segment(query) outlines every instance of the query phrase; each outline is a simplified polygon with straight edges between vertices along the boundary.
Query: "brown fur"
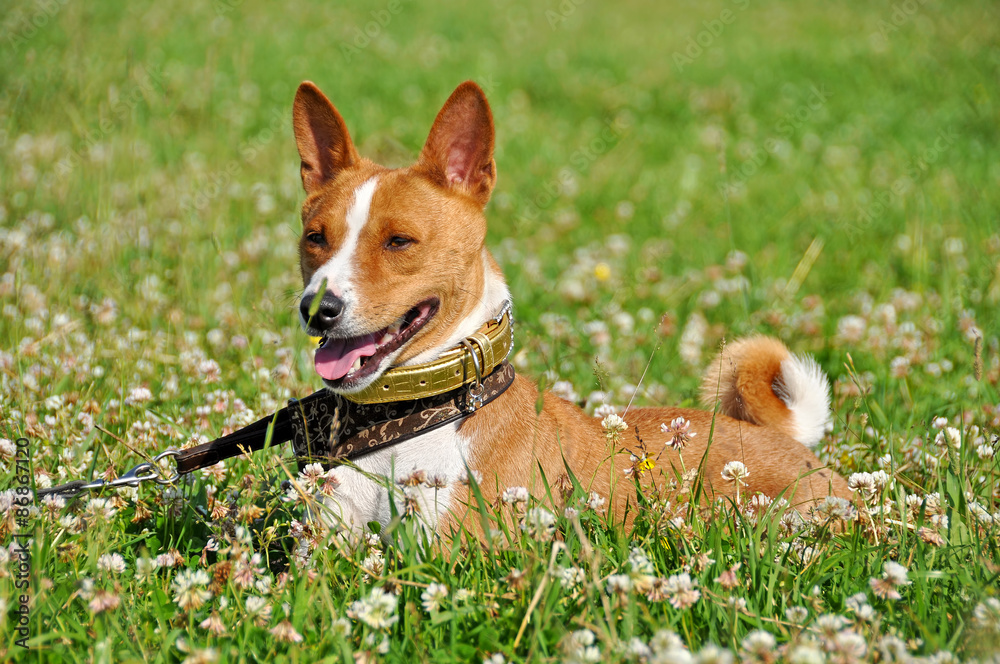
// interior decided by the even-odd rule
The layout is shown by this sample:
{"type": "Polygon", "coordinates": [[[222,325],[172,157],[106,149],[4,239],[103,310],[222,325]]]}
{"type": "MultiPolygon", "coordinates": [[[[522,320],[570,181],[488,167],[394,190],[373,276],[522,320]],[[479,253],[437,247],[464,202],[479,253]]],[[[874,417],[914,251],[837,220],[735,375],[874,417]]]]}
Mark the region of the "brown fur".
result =
{"type": "Polygon", "coordinates": [[[614,499],[611,507],[618,522],[630,522],[635,508],[634,484],[623,472],[632,465],[628,453],[638,448],[637,437],[643,440],[651,456],[659,454],[655,469],[644,474],[644,485],[654,481],[660,487],[674,475],[673,469],[697,468],[707,451],[703,489],[707,498],[735,495],[735,486],[721,479],[721,470],[728,461],[742,461],[751,472],[741,490],[745,496],[759,491],[773,498],[780,495],[797,507],[806,507],[831,494],[851,499],[845,480],[827,468],[806,447],[777,430],[706,411],[676,408],[638,408],[624,414],[629,430],[621,434],[619,451],[612,456],[599,420],[585,415],[577,406],[547,392],[541,413],[535,414],[538,391],[528,379],[518,376],[507,394],[464,422],[460,432],[476,441],[470,466],[482,474],[481,488],[487,501],[494,502],[505,487],[526,486],[534,496],[544,496],[539,466],[551,486],[566,472],[563,457],[585,489],[614,499]],[[681,454],[662,444],[666,437],[659,427],[680,416],[690,421],[694,435],[681,454]],[[626,514],[628,504],[633,513],[626,514]]]}
{"type": "Polygon", "coordinates": [[[789,436],[793,435],[791,411],[775,392],[775,387],[781,387],[781,363],[790,356],[789,351],[780,341],[769,337],[757,336],[728,343],[713,361],[703,377],[701,393],[703,403],[710,408],[719,403],[719,412],[737,419],[780,430],[789,436]]]}
{"type": "MultiPolygon", "coordinates": [[[[416,165],[391,171],[358,156],[340,115],[312,83],[304,83],[296,96],[294,120],[307,198],[303,206],[303,237],[299,248],[304,282],[334,253],[346,232],[345,216],[354,190],[376,173],[380,178],[358,246],[365,272],[359,316],[371,330],[381,329],[429,296],[440,297],[441,311],[407,344],[401,363],[439,345],[476,306],[489,271],[502,280],[498,266],[485,250],[486,222],[483,211],[496,180],[492,116],[482,90],[469,81],[458,87],[439,113],[416,165]],[[414,240],[404,251],[389,248],[385,239],[400,235],[414,240]],[[325,237],[322,246],[306,239],[317,232],[325,237]]],[[[505,487],[524,486],[539,497],[544,495],[541,472],[552,486],[570,469],[585,488],[614,499],[609,507],[618,521],[629,521],[628,506],[635,504],[634,485],[623,473],[630,465],[628,449],[637,448],[636,434],[643,439],[661,471],[682,467],[679,453],[665,447],[660,425],[684,416],[696,434],[682,453],[687,468],[696,467],[706,455],[704,486],[706,496],[733,495],[735,488],[721,479],[720,472],[728,461],[743,461],[750,473],[744,492],[761,492],[773,498],[781,494],[795,505],[809,505],[831,494],[850,498],[845,481],[787,434],[790,411],[772,390],[788,351],[776,340],[761,337],[731,344],[707,373],[703,393],[713,403],[720,397],[721,413],[675,408],[636,409],[623,414],[629,426],[617,450],[610,450],[601,424],[574,405],[547,392],[540,413],[535,410],[540,396],[531,381],[519,375],[506,393],[463,422],[459,433],[470,441],[470,467],[482,474],[481,486],[487,501],[495,501],[505,487]]],[[[456,503],[457,520],[473,528],[456,503]]],[[[664,475],[648,471],[646,481],[664,475]]]]}

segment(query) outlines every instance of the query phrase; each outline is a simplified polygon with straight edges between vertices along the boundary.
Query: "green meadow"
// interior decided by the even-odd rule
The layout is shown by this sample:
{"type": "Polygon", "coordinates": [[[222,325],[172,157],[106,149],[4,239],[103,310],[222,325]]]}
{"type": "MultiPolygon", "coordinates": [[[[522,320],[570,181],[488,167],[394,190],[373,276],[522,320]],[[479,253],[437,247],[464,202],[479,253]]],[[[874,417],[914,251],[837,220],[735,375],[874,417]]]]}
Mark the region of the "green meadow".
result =
{"type": "Polygon", "coordinates": [[[0,573],[0,660],[57,662],[913,662],[1000,661],[1000,19],[995,2],[929,1],[815,3],[757,0],[598,3],[593,0],[488,0],[482,3],[352,2],[6,0],[0,15],[0,573]],[[297,322],[300,165],[291,129],[291,101],[301,80],[315,81],[339,108],[361,153],[391,167],[415,160],[438,109],[457,84],[477,80],[490,100],[496,124],[498,184],[487,210],[490,244],[514,295],[516,369],[588,409],[642,405],[696,405],[700,375],[725,340],[762,332],[815,357],[832,381],[833,423],[817,454],[852,482],[856,500],[802,514],[754,496],[708,506],[682,481],[671,501],[650,497],[636,506],[633,531],[609,521],[601,499],[576,489],[565,494],[568,511],[550,512],[547,496],[479,506],[497,531],[487,542],[426,543],[413,515],[401,514],[391,531],[360,537],[330,531],[307,517],[307,500],[281,484],[298,473],[289,450],[276,448],[160,486],[153,484],[28,505],[28,488],[117,475],[160,451],[215,439],[320,388],[309,341],[297,322]]]}

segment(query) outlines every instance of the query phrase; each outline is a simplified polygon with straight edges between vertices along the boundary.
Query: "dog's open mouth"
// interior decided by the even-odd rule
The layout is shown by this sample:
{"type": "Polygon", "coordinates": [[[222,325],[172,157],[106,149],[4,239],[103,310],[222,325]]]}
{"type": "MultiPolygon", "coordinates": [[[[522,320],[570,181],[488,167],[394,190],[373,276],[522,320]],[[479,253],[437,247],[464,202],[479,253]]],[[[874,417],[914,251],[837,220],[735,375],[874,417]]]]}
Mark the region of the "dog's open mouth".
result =
{"type": "Polygon", "coordinates": [[[438,298],[432,298],[417,305],[394,323],[376,332],[352,338],[324,338],[315,354],[315,369],[330,387],[341,388],[356,387],[367,378],[378,372],[383,359],[397,350],[424,326],[437,312],[439,305],[438,298]]]}

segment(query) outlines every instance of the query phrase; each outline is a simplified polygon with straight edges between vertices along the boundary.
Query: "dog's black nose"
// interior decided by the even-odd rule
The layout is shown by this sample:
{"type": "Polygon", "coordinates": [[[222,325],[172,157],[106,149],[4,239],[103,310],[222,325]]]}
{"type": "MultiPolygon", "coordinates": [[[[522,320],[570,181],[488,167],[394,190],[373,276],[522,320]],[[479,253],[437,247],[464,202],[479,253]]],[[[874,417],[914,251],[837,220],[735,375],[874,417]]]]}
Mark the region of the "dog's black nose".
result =
{"type": "Polygon", "coordinates": [[[326,332],[333,328],[345,307],[344,300],[328,292],[321,297],[318,309],[314,315],[310,317],[310,309],[315,296],[302,298],[300,309],[303,319],[307,321],[308,326],[321,332],[326,332]]]}

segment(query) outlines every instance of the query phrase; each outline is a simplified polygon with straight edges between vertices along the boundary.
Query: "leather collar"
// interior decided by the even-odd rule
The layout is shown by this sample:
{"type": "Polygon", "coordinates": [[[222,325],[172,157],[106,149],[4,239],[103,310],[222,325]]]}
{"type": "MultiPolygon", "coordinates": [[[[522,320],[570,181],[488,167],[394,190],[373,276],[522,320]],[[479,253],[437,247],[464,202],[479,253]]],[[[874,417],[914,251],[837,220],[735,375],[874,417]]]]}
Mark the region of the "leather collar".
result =
{"type": "Polygon", "coordinates": [[[384,403],[355,403],[329,391],[323,400],[310,399],[290,402],[288,409],[293,433],[292,440],[300,469],[309,463],[318,462],[327,468],[344,460],[350,461],[381,448],[401,443],[450,423],[463,419],[505,392],[514,380],[515,373],[511,363],[504,361],[488,375],[482,378],[475,393],[462,386],[445,393],[412,400],[384,403]]]}

